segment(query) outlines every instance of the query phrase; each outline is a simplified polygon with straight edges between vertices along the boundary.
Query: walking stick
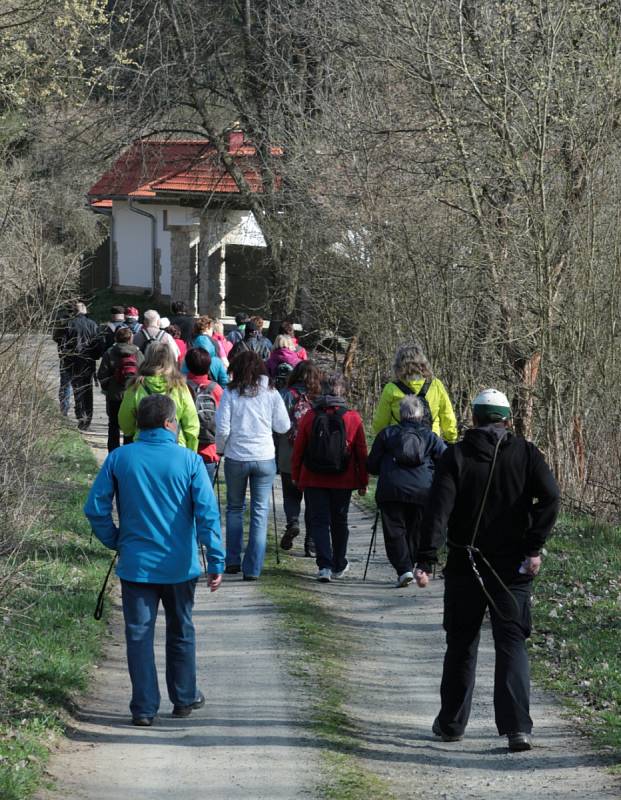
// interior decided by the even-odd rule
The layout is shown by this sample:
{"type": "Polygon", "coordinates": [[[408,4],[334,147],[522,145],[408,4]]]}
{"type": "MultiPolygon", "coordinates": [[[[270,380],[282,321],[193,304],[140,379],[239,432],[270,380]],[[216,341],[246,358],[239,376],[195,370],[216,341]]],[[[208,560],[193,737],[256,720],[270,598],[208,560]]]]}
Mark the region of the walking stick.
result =
{"type": "Polygon", "coordinates": [[[274,526],[275,548],[276,562],[278,566],[280,564],[279,549],[278,544],[277,521],[275,495],[274,485],[272,483],[272,502],[273,512],[274,526]]]}
{"type": "Polygon", "coordinates": [[[379,520],[380,512],[377,508],[372,530],[372,534],[367,557],[363,580],[365,582],[367,574],[372,549],[375,555],[376,552],[376,542],[377,528],[379,520]]]}
{"type": "Polygon", "coordinates": [[[214,477],[214,482],[216,487],[218,508],[221,517],[221,502],[220,491],[219,474],[219,470],[221,461],[218,461],[215,468],[214,477]]]}

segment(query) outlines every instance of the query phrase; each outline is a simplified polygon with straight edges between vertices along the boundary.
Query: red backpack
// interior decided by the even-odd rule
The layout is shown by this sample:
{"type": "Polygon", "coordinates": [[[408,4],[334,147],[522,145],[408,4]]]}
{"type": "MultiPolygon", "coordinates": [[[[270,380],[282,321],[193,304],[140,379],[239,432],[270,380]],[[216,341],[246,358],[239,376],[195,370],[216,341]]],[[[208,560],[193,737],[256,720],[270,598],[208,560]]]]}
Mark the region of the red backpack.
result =
{"type": "Polygon", "coordinates": [[[306,393],[300,392],[292,388],[290,391],[295,397],[295,401],[289,413],[291,424],[288,434],[289,442],[293,445],[295,440],[301,419],[306,413],[312,409],[312,405],[306,393]]]}
{"type": "Polygon", "coordinates": [[[121,387],[125,388],[130,378],[132,378],[136,376],[138,369],[136,354],[132,353],[133,354],[123,355],[118,358],[117,364],[114,373],[115,382],[121,387]]]}

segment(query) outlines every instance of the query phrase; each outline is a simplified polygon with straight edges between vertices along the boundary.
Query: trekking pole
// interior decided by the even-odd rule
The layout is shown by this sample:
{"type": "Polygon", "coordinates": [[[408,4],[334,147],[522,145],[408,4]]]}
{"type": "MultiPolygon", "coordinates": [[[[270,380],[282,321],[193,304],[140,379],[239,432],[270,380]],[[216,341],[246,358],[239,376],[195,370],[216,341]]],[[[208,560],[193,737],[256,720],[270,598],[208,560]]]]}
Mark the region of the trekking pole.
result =
{"type": "Polygon", "coordinates": [[[206,579],[208,575],[207,564],[205,553],[205,547],[202,543],[200,546],[204,570],[206,579]]]}
{"type": "Polygon", "coordinates": [[[217,498],[219,513],[221,516],[221,502],[220,491],[219,474],[219,470],[221,461],[218,461],[215,468],[214,477],[214,482],[216,486],[217,498]]]}
{"type": "Polygon", "coordinates": [[[364,582],[366,579],[372,549],[375,555],[376,549],[376,540],[377,528],[379,520],[380,512],[377,508],[372,530],[372,535],[369,547],[363,579],[364,582]]]}
{"type": "Polygon", "coordinates": [[[274,526],[275,548],[276,562],[278,566],[280,564],[279,549],[278,544],[277,521],[275,495],[274,485],[272,483],[272,502],[273,512],[274,526]]]}

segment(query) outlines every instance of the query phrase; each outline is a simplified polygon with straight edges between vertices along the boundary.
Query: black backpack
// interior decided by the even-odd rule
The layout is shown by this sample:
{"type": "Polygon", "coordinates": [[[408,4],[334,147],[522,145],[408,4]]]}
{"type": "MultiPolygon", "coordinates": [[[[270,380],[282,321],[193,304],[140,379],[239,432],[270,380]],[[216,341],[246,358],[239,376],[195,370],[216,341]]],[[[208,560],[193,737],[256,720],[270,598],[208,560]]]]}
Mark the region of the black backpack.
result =
{"type": "Polygon", "coordinates": [[[212,381],[208,384],[203,386],[199,385],[192,381],[188,380],[187,383],[192,393],[197,411],[200,425],[199,442],[200,446],[207,446],[215,443],[216,424],[215,420],[217,407],[215,398],[213,392],[217,384],[212,381]]]}
{"type": "Polygon", "coordinates": [[[292,365],[285,362],[283,362],[277,366],[275,377],[275,388],[280,389],[286,387],[290,375],[293,370],[292,365]]]}
{"type": "Polygon", "coordinates": [[[429,404],[426,398],[427,393],[433,380],[428,378],[426,380],[418,393],[415,392],[402,381],[394,381],[395,386],[406,395],[415,395],[422,401],[424,408],[424,413],[422,422],[430,429],[432,429],[433,423],[433,415],[429,404]]]}
{"type": "Polygon", "coordinates": [[[304,464],[311,471],[323,474],[340,474],[346,470],[349,462],[350,453],[347,443],[344,416],[347,411],[347,408],[336,408],[333,413],[328,413],[325,408],[316,408],[309,439],[304,458],[304,464]]]}
{"type": "Polygon", "coordinates": [[[145,354],[152,343],[159,343],[163,338],[166,332],[164,330],[160,330],[155,336],[151,336],[151,335],[146,328],[142,328],[142,333],[145,340],[140,348],[142,353],[145,354]]]}

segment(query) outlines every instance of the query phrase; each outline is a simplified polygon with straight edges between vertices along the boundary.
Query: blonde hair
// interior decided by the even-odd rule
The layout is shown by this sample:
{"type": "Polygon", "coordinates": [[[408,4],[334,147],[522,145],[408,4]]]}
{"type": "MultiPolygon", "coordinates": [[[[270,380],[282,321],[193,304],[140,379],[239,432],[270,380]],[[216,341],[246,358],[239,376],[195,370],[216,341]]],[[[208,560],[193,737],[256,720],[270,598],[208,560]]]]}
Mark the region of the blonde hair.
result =
{"type": "Polygon", "coordinates": [[[217,333],[222,334],[224,333],[224,326],[223,322],[219,319],[215,319],[213,322],[213,328],[217,333]]]}
{"type": "Polygon", "coordinates": [[[134,387],[143,386],[147,377],[161,376],[165,379],[168,392],[176,388],[181,388],[186,385],[185,379],[179,370],[177,362],[170,348],[165,344],[154,342],[147,347],[144,360],[138,369],[138,373],[130,385],[134,387]]]}
{"type": "Polygon", "coordinates": [[[433,372],[421,346],[417,343],[407,345],[403,345],[398,348],[396,352],[393,367],[394,374],[397,380],[405,381],[412,380],[422,377],[426,379],[433,379],[433,372]]]}
{"type": "Polygon", "coordinates": [[[292,337],[284,334],[280,334],[275,337],[273,348],[276,349],[284,348],[288,349],[293,350],[295,346],[292,337]]]}

